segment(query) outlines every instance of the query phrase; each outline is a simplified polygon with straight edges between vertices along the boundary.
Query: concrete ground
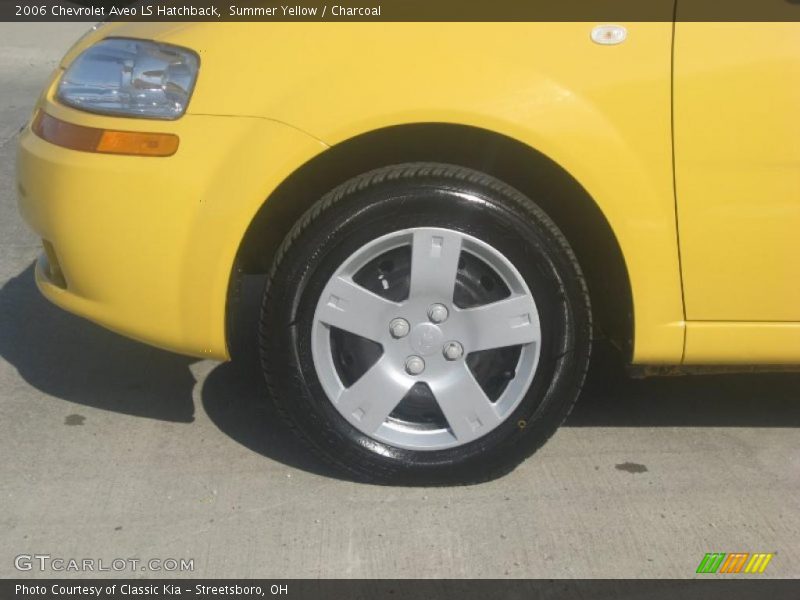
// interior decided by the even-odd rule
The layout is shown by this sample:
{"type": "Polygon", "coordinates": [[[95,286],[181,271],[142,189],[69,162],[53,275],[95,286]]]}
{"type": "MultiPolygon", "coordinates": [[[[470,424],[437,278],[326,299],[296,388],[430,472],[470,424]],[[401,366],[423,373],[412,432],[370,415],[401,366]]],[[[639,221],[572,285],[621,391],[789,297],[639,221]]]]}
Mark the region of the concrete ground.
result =
{"type": "MultiPolygon", "coordinates": [[[[268,405],[255,359],[225,364],[184,358],[129,341],[51,306],[36,292],[31,268],[40,244],[17,215],[13,174],[16,132],[26,119],[42,83],[66,47],[87,25],[4,25],[0,25],[0,457],[0,577],[15,577],[14,556],[40,553],[63,558],[194,558],[195,577],[692,577],[705,552],[776,552],[766,576],[798,577],[800,566],[800,375],[741,375],[634,381],[621,377],[612,359],[599,362],[571,419],[538,454],[501,480],[471,487],[431,489],[378,487],[343,481],[309,456],[278,422],[268,405]]],[[[248,336],[237,342],[245,355],[254,345],[248,336]]],[[[259,281],[252,281],[250,297],[256,296],[259,281]]]]}

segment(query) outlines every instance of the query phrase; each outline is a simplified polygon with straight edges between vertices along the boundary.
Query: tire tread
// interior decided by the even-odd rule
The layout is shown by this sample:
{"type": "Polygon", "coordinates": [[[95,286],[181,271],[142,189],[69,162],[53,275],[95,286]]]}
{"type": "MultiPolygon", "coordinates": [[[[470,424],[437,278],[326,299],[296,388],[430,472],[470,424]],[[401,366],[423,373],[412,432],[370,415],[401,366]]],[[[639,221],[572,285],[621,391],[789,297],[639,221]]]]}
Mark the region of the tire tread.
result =
{"type": "MultiPolygon", "coordinates": [[[[435,178],[473,184],[495,192],[512,201],[533,219],[561,249],[575,271],[580,291],[577,298],[570,298],[571,301],[581,303],[587,317],[583,326],[588,329],[580,339],[590,340],[585,348],[570,348],[555,360],[563,360],[566,355],[578,351],[586,353],[586,360],[580,361],[583,366],[566,396],[570,399],[558,407],[563,411],[557,423],[558,427],[567,419],[579,396],[588,368],[592,334],[591,307],[588,287],[576,257],[565,236],[543,210],[518,190],[487,174],[460,166],[441,163],[416,162],[388,166],[367,172],[339,185],[324,195],[303,214],[285,237],[276,252],[266,280],[259,324],[259,346],[262,367],[267,383],[267,390],[279,416],[291,432],[322,462],[356,481],[374,483],[395,483],[396,470],[374,461],[365,469],[358,469],[342,460],[337,460],[328,454],[295,423],[285,405],[286,401],[274,384],[275,376],[284,366],[266,357],[274,355],[270,346],[271,328],[267,315],[275,287],[286,280],[286,258],[301,235],[330,209],[353,194],[389,181],[435,178]]],[[[518,463],[510,464],[501,463],[465,481],[436,481],[432,485],[477,484],[503,476],[514,469],[518,463]]],[[[554,434],[557,427],[553,427],[548,434],[540,437],[535,445],[531,445],[524,458],[533,454],[554,434]]],[[[326,423],[322,423],[323,435],[333,439],[339,437],[336,431],[326,423]]]]}

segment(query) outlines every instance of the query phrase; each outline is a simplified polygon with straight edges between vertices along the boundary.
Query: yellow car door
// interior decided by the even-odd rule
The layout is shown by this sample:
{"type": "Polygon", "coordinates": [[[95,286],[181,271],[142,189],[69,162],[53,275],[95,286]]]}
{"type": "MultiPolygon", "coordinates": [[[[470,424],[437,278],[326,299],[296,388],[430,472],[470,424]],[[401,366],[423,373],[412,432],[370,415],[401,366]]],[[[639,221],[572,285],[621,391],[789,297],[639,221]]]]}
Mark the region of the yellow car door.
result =
{"type": "Polygon", "coordinates": [[[800,23],[788,21],[800,7],[783,1],[787,22],[688,22],[679,20],[675,25],[674,58],[674,137],[676,192],[687,327],[686,362],[701,362],[720,353],[784,363],[800,352],[800,216],[800,23]]]}

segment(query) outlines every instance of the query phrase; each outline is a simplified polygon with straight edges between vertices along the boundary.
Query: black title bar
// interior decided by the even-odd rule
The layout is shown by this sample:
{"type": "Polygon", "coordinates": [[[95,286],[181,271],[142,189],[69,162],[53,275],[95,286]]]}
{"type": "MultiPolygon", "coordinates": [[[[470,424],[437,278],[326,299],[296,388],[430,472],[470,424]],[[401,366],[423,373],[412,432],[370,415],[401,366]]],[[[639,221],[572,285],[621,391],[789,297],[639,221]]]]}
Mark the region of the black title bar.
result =
{"type": "Polygon", "coordinates": [[[120,1],[91,0],[0,0],[0,21],[14,22],[79,21],[92,22],[108,20],[135,21],[271,22],[311,21],[326,22],[548,22],[571,21],[607,22],[643,21],[666,22],[676,19],[680,21],[800,21],[800,0],[343,0],[339,3],[320,0],[159,0],[120,1]]]}
{"type": "Polygon", "coordinates": [[[157,600],[187,598],[207,600],[223,598],[250,600],[266,598],[298,600],[484,600],[489,598],[503,600],[529,600],[561,598],[591,600],[629,600],[645,598],[649,600],[716,600],[730,600],[764,598],[771,600],[796,600],[800,591],[800,581],[753,578],[725,579],[715,577],[697,580],[517,580],[232,580],[148,580],[100,579],[0,580],[0,599],[57,600],[91,598],[99,600],[142,599],[157,600]]]}

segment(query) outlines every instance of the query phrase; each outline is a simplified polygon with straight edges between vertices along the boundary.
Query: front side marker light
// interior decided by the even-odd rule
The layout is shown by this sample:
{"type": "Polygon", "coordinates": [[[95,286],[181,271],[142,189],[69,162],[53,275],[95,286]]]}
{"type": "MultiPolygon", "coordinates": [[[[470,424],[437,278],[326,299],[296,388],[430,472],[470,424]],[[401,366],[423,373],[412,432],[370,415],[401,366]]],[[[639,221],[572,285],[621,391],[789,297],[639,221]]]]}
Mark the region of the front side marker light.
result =
{"type": "Polygon", "coordinates": [[[173,134],[109,130],[82,126],[62,121],[39,109],[33,120],[31,128],[35,134],[46,141],[59,146],[79,151],[123,155],[165,157],[175,154],[179,144],[179,137],[173,134]]]}
{"type": "Polygon", "coordinates": [[[591,33],[591,39],[596,43],[602,45],[617,45],[622,43],[627,39],[628,33],[627,29],[622,25],[601,25],[594,27],[591,33]]]}

